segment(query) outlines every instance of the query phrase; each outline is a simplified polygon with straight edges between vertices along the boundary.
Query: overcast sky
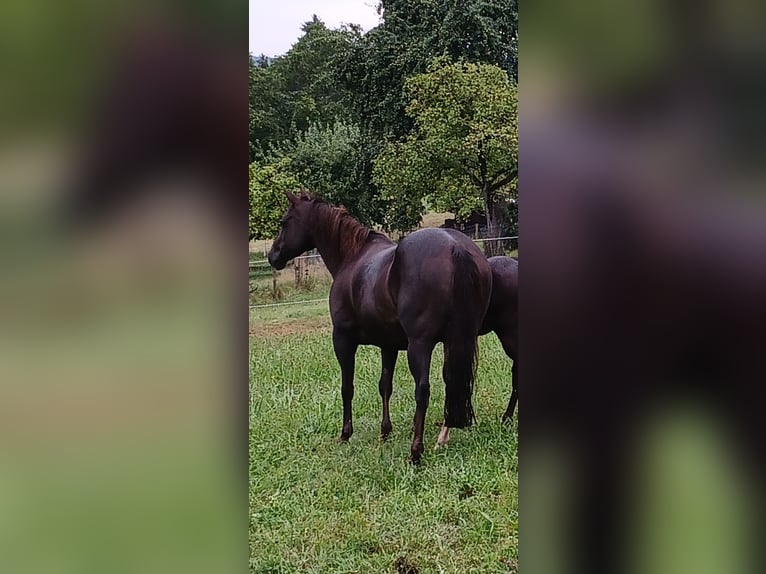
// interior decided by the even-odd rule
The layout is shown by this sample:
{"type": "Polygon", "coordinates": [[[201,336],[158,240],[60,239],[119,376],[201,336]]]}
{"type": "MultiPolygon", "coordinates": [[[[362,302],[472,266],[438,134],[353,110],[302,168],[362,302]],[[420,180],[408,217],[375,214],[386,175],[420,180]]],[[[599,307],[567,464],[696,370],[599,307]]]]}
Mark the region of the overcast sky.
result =
{"type": "Polygon", "coordinates": [[[338,27],[342,23],[350,23],[359,24],[366,31],[377,25],[380,21],[375,9],[378,0],[249,0],[249,49],[256,56],[262,53],[271,56],[281,55],[287,52],[301,35],[300,26],[315,14],[330,28],[338,27]]]}

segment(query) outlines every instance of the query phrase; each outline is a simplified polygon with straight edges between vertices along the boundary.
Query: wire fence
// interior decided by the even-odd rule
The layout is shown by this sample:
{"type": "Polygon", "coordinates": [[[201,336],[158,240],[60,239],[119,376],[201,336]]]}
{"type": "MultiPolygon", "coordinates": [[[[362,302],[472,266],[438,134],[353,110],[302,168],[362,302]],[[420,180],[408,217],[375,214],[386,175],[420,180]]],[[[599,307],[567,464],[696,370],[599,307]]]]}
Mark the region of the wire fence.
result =
{"type": "MultiPolygon", "coordinates": [[[[307,255],[303,255],[296,257],[288,262],[288,266],[297,262],[304,261],[318,261],[322,263],[320,254],[315,250],[307,255]]],[[[508,236],[489,238],[474,238],[473,241],[477,243],[518,241],[518,235],[508,236]]],[[[264,259],[250,262],[249,267],[251,271],[259,268],[268,269],[272,268],[266,259],[264,253],[264,259]]],[[[504,250],[508,251],[509,247],[504,246],[504,250]]],[[[519,249],[517,244],[515,248],[517,250],[519,249]]],[[[511,247],[510,246],[510,250],[515,249],[511,247]]]]}
{"type": "MultiPolygon", "coordinates": [[[[278,300],[283,296],[283,289],[289,288],[297,292],[310,292],[318,285],[325,284],[329,285],[331,277],[320,255],[314,249],[313,253],[299,256],[290,261],[284,271],[279,272],[273,269],[266,260],[258,260],[249,262],[249,275],[251,295],[256,292],[276,301],[267,303],[257,303],[249,305],[249,309],[261,309],[304,304],[309,304],[328,300],[327,297],[307,300],[283,301],[278,300]]],[[[501,237],[472,239],[476,244],[484,244],[486,255],[512,255],[518,258],[518,235],[501,237]],[[494,247],[489,253],[486,248],[488,241],[494,247]]]]}
{"type": "Polygon", "coordinates": [[[303,304],[308,304],[317,302],[328,301],[328,298],[321,298],[317,299],[305,300],[286,302],[283,302],[266,304],[250,305],[249,308],[251,309],[266,308],[270,308],[284,306],[303,304]]]}

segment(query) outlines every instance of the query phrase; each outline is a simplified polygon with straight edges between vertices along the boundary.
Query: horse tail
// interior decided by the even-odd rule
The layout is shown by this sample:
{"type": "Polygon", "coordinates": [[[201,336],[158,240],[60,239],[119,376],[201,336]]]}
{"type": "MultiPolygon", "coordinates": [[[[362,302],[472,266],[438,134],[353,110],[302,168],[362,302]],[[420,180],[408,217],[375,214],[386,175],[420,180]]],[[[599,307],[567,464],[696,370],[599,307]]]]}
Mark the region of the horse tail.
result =
{"type": "Polygon", "coordinates": [[[481,291],[481,280],[479,267],[468,251],[455,245],[452,250],[453,272],[453,296],[451,313],[444,341],[444,364],[443,373],[445,388],[444,425],[453,428],[463,428],[471,425],[475,419],[472,404],[472,395],[477,363],[478,345],[478,332],[488,305],[489,293],[483,300],[479,295],[481,291]]]}

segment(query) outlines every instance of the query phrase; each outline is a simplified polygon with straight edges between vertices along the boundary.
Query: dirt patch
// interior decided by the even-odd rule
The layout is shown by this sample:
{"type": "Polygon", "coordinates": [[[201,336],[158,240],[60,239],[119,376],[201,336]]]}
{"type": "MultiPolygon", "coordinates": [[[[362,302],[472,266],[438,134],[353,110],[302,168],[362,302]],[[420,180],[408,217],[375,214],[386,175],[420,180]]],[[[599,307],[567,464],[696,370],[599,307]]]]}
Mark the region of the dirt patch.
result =
{"type": "Polygon", "coordinates": [[[463,485],[458,494],[459,500],[463,500],[470,497],[474,496],[475,492],[473,488],[469,484],[463,485]]]}
{"type": "Polygon", "coordinates": [[[395,564],[396,569],[398,574],[419,574],[418,568],[411,563],[406,557],[401,556],[396,559],[395,564]]]}
{"type": "Polygon", "coordinates": [[[266,338],[286,336],[299,334],[324,332],[331,333],[332,329],[330,317],[322,316],[281,322],[272,324],[268,324],[250,325],[249,332],[250,337],[266,338]]]}
{"type": "Polygon", "coordinates": [[[454,218],[455,214],[448,212],[442,212],[440,213],[428,213],[423,216],[420,225],[421,228],[434,227],[438,227],[445,223],[445,219],[450,218],[454,218]]]}

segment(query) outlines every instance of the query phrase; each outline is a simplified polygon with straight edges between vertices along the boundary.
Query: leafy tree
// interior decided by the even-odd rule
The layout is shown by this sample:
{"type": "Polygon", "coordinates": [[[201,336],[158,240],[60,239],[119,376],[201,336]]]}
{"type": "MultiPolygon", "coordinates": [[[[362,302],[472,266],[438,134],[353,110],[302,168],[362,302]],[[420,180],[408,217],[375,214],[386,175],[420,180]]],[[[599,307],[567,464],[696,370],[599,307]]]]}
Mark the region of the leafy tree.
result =
{"type": "Polygon", "coordinates": [[[365,140],[359,126],[353,123],[340,121],[331,126],[324,127],[314,124],[297,137],[288,153],[292,160],[292,167],[302,184],[316,194],[333,203],[345,205],[354,216],[367,225],[373,225],[383,220],[384,207],[375,188],[371,185],[372,161],[378,150],[378,146],[365,140]]]}
{"type": "Polygon", "coordinates": [[[293,97],[286,91],[284,80],[279,71],[268,58],[262,55],[256,61],[251,55],[249,65],[249,140],[250,162],[258,159],[262,160],[266,155],[271,145],[288,137],[290,129],[290,119],[292,115],[293,97]]]}
{"type": "MultiPolygon", "coordinates": [[[[284,56],[250,58],[250,158],[263,187],[264,170],[276,170],[274,177],[292,178],[330,201],[345,204],[353,214],[369,225],[382,224],[388,229],[405,230],[417,224],[426,206],[467,213],[486,204],[468,170],[461,171],[452,164],[471,155],[447,146],[439,150],[437,138],[447,142],[462,138],[466,147],[471,143],[467,133],[477,134],[477,125],[461,126],[467,132],[461,135],[455,122],[453,135],[429,133],[449,118],[437,121],[412,103],[416,83],[403,90],[406,79],[428,72],[433,57],[442,56],[495,66],[506,73],[505,82],[514,84],[517,73],[517,0],[381,0],[379,7],[383,23],[365,34],[355,25],[330,30],[315,16],[303,25],[303,34],[284,56]],[[373,178],[373,164],[379,164],[373,178]]],[[[496,132],[487,132],[482,144],[488,147],[474,161],[487,160],[486,195],[494,210],[487,215],[494,221],[503,219],[504,207],[516,180],[495,188],[496,132]]],[[[468,90],[461,88],[460,105],[473,115],[468,90]]],[[[433,95],[435,107],[458,104],[446,100],[447,93],[433,95]]],[[[266,233],[260,223],[258,233],[266,233]]],[[[515,114],[512,123],[515,138],[515,114]]],[[[472,174],[481,181],[481,173],[472,174]]]]}
{"type": "Polygon", "coordinates": [[[338,70],[341,62],[345,60],[350,47],[361,35],[361,29],[357,26],[343,26],[338,29],[329,29],[315,14],[312,20],[305,23],[302,27],[303,35],[278,64],[279,69],[285,80],[285,86],[288,92],[298,95],[297,108],[293,117],[297,129],[303,131],[312,123],[327,124],[346,117],[347,113],[345,104],[348,97],[346,90],[338,81],[338,70]]]}
{"type": "Polygon", "coordinates": [[[336,120],[347,116],[346,103],[349,98],[346,90],[338,80],[338,70],[353,42],[361,36],[361,30],[355,26],[348,26],[335,30],[328,29],[323,22],[315,16],[302,27],[303,35],[285,55],[271,59],[262,56],[257,60],[250,58],[250,86],[249,92],[250,114],[250,129],[249,133],[251,160],[267,158],[276,144],[291,139],[314,123],[330,124],[336,120]]]}
{"type": "Polygon", "coordinates": [[[296,190],[299,186],[297,179],[290,171],[290,161],[287,157],[277,161],[261,164],[257,162],[250,163],[249,174],[249,239],[270,239],[277,235],[281,218],[287,208],[288,203],[284,192],[288,190],[296,190]]]}
{"type": "Polygon", "coordinates": [[[414,0],[382,0],[379,5],[383,23],[350,44],[340,71],[342,80],[353,95],[352,102],[358,119],[366,131],[377,136],[403,137],[412,129],[413,123],[405,112],[407,101],[403,96],[402,89],[405,79],[413,75],[426,72],[429,62],[435,57],[446,55],[454,59],[462,58],[472,62],[493,64],[506,71],[515,82],[518,75],[518,0],[414,0]]]}
{"type": "Polygon", "coordinates": [[[404,86],[409,103],[407,110],[416,127],[406,139],[389,143],[375,163],[374,178],[391,204],[389,220],[391,226],[403,229],[414,227],[421,217],[426,201],[440,209],[450,210],[465,215],[477,208],[485,209],[489,236],[496,236],[499,229],[497,218],[502,214],[501,204],[515,194],[517,179],[517,91],[506,72],[494,65],[476,64],[463,61],[451,63],[447,57],[433,60],[428,72],[410,78],[404,86]]]}

